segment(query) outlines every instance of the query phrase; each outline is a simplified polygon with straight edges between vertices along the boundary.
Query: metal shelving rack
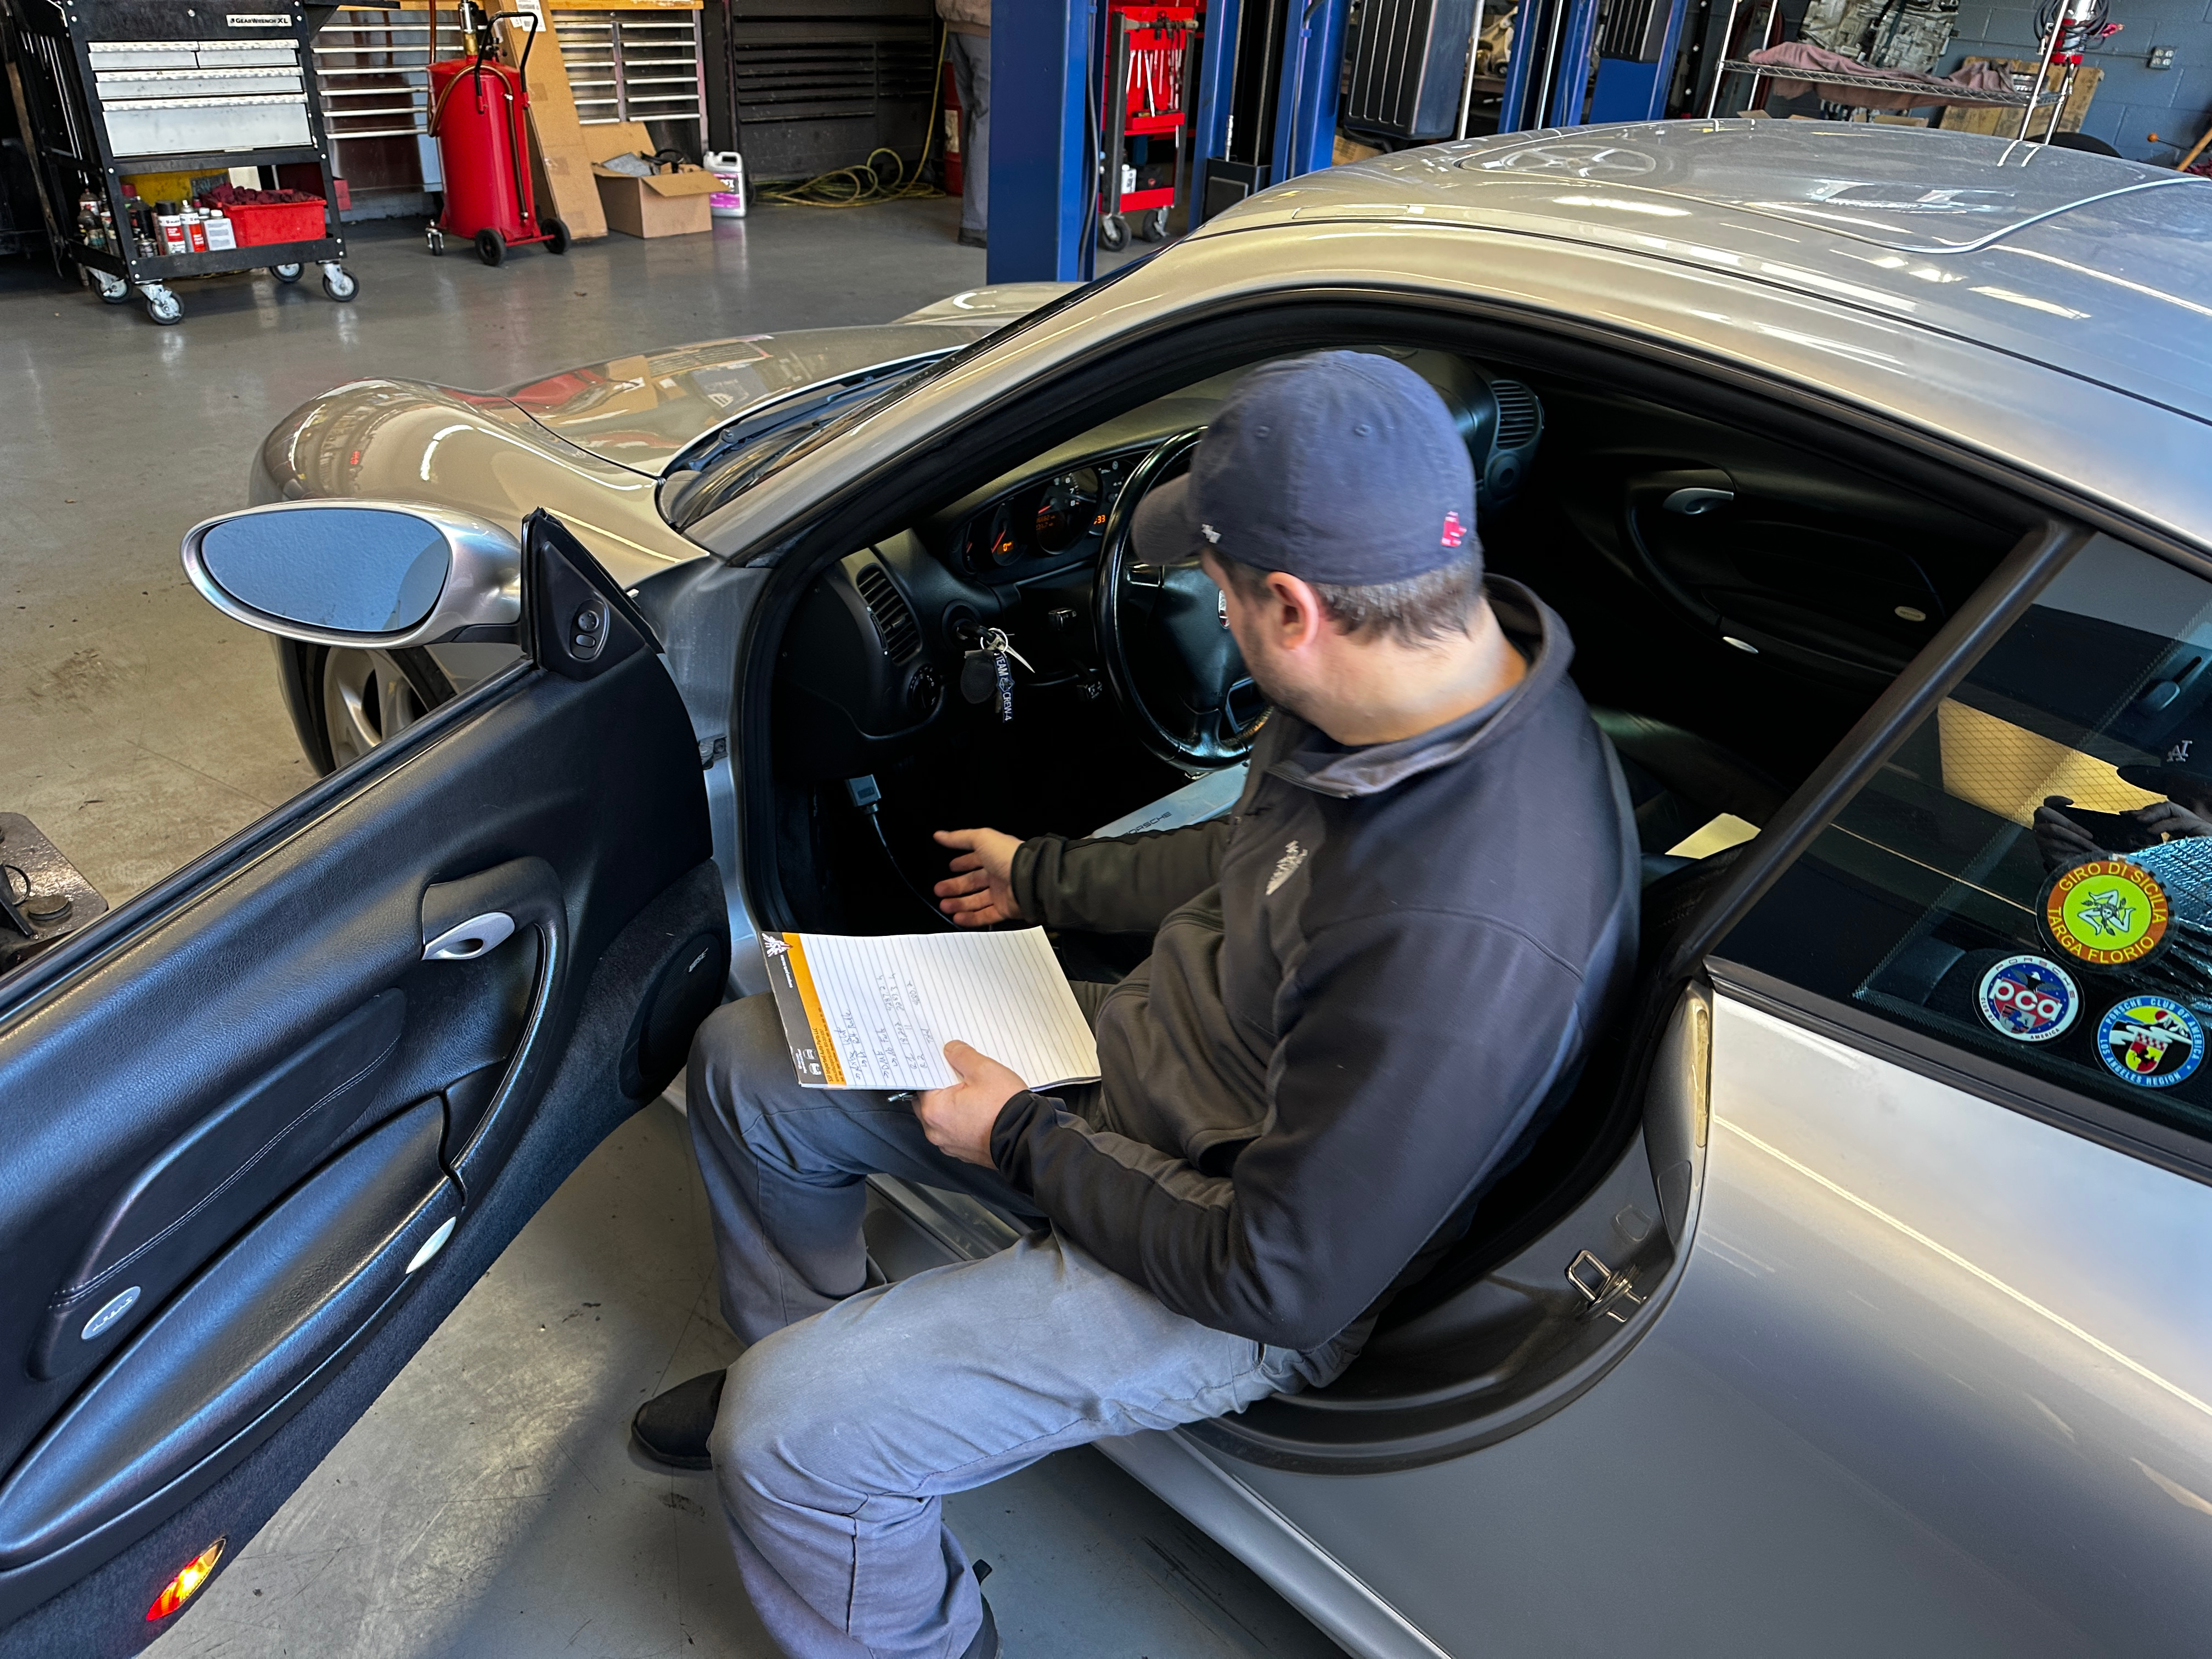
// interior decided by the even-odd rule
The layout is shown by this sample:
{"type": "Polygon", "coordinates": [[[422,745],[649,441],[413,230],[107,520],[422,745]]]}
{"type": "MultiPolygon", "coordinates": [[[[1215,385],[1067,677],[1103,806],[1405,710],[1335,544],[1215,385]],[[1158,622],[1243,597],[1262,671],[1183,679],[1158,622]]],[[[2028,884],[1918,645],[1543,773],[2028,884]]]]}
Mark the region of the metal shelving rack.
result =
{"type": "Polygon", "coordinates": [[[623,122],[685,121],[700,123],[704,143],[705,90],[698,10],[579,10],[562,9],[550,13],[561,47],[581,125],[623,122]]]}
{"type": "Polygon", "coordinates": [[[304,5],[252,12],[181,6],[170,0],[4,0],[38,149],[35,160],[58,252],[95,276],[104,300],[123,304],[137,292],[156,323],[175,323],[183,311],[167,283],[181,278],[267,268],[283,281],[296,281],[308,262],[322,265],[324,290],[335,301],[353,299],[359,285],[341,263],[345,244],[332,225],[334,185],[322,110],[313,85],[312,26],[304,5]],[[317,238],[183,254],[143,254],[132,245],[121,180],[128,175],[308,164],[320,169],[326,234],[317,238]],[[155,131],[155,148],[118,149],[112,131],[115,115],[151,118],[124,125],[158,130],[165,122],[204,125],[216,123],[275,113],[268,125],[304,140],[228,149],[186,149],[163,144],[155,131]],[[98,246],[81,234],[75,207],[88,191],[107,206],[116,246],[98,246]],[[290,64],[299,92],[240,92],[256,75],[290,64]],[[106,96],[127,82],[133,96],[106,96]]]}

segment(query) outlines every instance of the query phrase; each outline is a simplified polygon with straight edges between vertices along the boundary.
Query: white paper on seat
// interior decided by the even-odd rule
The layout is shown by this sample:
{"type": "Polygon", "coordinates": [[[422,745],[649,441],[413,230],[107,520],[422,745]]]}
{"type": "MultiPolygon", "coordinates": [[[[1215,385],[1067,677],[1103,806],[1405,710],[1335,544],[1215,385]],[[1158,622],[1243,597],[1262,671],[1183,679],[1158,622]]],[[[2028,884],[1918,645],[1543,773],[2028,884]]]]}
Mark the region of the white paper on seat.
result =
{"type": "Polygon", "coordinates": [[[763,955],[799,1079],[804,1086],[910,1090],[947,1086],[957,1079],[941,1053],[944,1043],[958,1039],[1010,1067],[1033,1089],[1097,1079],[1099,1071],[1096,1042],[1041,927],[1010,931],[922,935],[845,936],[788,933],[763,935],[763,955]]]}

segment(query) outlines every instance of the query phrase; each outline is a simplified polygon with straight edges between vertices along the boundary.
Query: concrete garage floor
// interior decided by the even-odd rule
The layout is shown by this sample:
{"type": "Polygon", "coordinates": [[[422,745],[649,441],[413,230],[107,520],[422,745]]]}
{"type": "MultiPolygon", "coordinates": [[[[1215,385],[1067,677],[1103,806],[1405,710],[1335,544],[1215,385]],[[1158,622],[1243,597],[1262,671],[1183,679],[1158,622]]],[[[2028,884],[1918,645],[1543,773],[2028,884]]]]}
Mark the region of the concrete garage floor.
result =
{"type": "MultiPolygon", "coordinates": [[[[191,522],[241,503],[251,448],[286,410],[343,380],[374,374],[491,388],[578,362],[729,334],[884,319],[983,280],[984,255],[955,245],[956,204],[930,200],[836,212],[768,208],[703,238],[580,244],[565,260],[525,250],[496,271],[465,256],[430,260],[413,224],[355,228],[348,263],[362,284],[351,307],[254,275],[181,285],[185,323],[158,330],[137,306],[111,308],[23,261],[0,267],[0,809],[26,811],[118,902],[241,827],[311,781],[276,692],[267,641],[218,617],[183,581],[176,547],[191,522]]],[[[642,1399],[736,1352],[713,1309],[710,1237],[680,1116],[664,1101],[638,1115],[585,1163],[292,1500],[150,1651],[161,1659],[490,1659],[549,1654],[773,1658],[737,1584],[708,1476],[669,1474],[628,1450],[626,1418],[642,1399]]],[[[967,1546],[997,1568],[988,1589],[1011,1653],[1023,1659],[1328,1659],[1339,1652],[1269,1590],[1094,1451],[1063,1455],[950,1506],[967,1546]]]]}

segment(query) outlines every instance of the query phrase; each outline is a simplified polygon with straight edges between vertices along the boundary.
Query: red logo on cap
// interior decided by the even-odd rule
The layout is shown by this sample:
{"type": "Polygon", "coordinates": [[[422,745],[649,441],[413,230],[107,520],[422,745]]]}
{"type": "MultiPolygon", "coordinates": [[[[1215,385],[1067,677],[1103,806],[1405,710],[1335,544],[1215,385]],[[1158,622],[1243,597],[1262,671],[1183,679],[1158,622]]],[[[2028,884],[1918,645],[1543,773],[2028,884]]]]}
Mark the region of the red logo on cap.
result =
{"type": "Polygon", "coordinates": [[[1442,545],[1448,548],[1457,548],[1463,544],[1466,536],[1466,531],[1455,510],[1448,510],[1443,523],[1442,545]]]}

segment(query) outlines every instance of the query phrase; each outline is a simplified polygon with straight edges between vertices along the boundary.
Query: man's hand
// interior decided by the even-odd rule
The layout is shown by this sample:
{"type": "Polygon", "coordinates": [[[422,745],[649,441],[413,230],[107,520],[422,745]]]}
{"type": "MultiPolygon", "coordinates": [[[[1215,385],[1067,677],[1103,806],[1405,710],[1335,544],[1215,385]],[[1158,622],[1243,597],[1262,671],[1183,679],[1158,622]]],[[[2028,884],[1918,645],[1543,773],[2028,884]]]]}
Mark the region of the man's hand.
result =
{"type": "Polygon", "coordinates": [[[2097,844],[2086,830],[2065,815],[2061,808],[2073,804],[2068,797],[2048,796],[2033,814],[2033,834],[2045,869],[2055,873],[2090,861],[2106,860],[2113,856],[2097,844]]]}
{"type": "Polygon", "coordinates": [[[1006,1103],[1026,1088],[1024,1081],[1008,1067],[960,1041],[945,1043],[943,1053],[960,1079],[954,1085],[923,1091],[916,1098],[915,1112],[931,1144],[956,1159],[986,1167],[993,1167],[989,1142],[997,1116],[1006,1103]]]}
{"type": "Polygon", "coordinates": [[[954,876],[934,885],[940,908],[961,927],[981,927],[1023,918],[1011,885],[1012,863],[1020,840],[988,828],[934,832],[939,844],[961,851],[950,863],[954,876]]]}
{"type": "Polygon", "coordinates": [[[2197,838],[2212,836],[2212,824],[2177,802],[2169,799],[2130,811],[2125,815],[2148,834],[2163,838],[2197,838]]]}

